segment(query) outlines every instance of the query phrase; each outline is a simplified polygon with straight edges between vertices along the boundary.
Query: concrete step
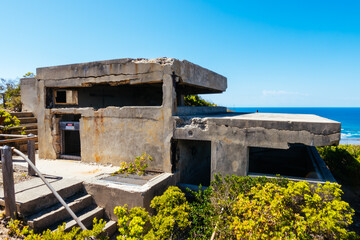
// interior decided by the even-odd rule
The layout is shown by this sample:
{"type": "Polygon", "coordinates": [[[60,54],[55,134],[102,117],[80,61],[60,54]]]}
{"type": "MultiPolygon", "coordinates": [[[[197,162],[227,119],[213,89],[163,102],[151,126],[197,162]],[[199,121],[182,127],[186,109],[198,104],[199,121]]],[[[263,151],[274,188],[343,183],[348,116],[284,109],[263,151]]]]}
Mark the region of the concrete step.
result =
{"type": "Polygon", "coordinates": [[[24,132],[25,130],[25,135],[31,134],[38,135],[38,129],[25,129],[24,132]]]}
{"type": "MultiPolygon", "coordinates": [[[[104,214],[104,209],[100,207],[91,207],[93,208],[86,209],[78,214],[77,215],[77,216],[82,223],[83,223],[86,228],[91,229],[93,224],[93,219],[95,218],[99,219],[103,218],[104,214]]],[[[65,229],[64,231],[69,231],[74,227],[78,227],[78,225],[75,220],[71,219],[70,221],[66,222],[65,229]]]]}
{"type": "MultiPolygon", "coordinates": [[[[36,214],[29,217],[27,222],[31,229],[32,229],[36,232],[40,232],[54,224],[56,222],[62,221],[70,217],[70,215],[65,208],[59,203],[36,214]]],[[[75,213],[79,212],[86,208],[87,208],[93,204],[93,199],[91,195],[78,195],[67,199],[66,201],[71,210],[75,213]]]]}
{"type": "MultiPolygon", "coordinates": [[[[32,215],[53,205],[58,203],[58,201],[54,195],[42,181],[39,177],[37,177],[26,181],[15,184],[15,196],[17,204],[17,209],[20,216],[25,217],[32,215]]],[[[78,194],[84,191],[82,181],[77,180],[73,179],[68,179],[50,178],[49,176],[48,180],[53,187],[59,194],[64,199],[68,198],[76,194],[78,194]]],[[[4,206],[3,190],[0,188],[0,205],[4,206]]]]}
{"type": "Polygon", "coordinates": [[[36,129],[38,128],[37,123],[30,123],[22,124],[22,122],[20,126],[12,127],[11,127],[7,129],[12,130],[23,129],[21,128],[25,127],[25,129],[36,129]]]}
{"type": "Polygon", "coordinates": [[[20,125],[30,123],[37,123],[37,118],[33,117],[26,117],[22,118],[18,118],[20,121],[20,125]]]}
{"type": "Polygon", "coordinates": [[[117,231],[117,222],[112,220],[108,220],[104,228],[104,233],[100,235],[103,236],[105,236],[110,237],[114,235],[117,231]]]}
{"type": "Polygon", "coordinates": [[[34,116],[32,112],[14,112],[9,114],[13,115],[11,116],[16,116],[18,118],[28,117],[32,117],[34,116]]]}

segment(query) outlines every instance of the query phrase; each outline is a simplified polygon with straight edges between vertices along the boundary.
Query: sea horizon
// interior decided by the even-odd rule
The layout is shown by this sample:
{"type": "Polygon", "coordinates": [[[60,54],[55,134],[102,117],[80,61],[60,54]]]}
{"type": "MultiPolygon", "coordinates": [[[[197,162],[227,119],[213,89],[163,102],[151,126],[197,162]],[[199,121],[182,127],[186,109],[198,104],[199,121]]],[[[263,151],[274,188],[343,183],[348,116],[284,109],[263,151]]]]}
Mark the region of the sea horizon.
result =
{"type": "Polygon", "coordinates": [[[360,107],[227,107],[231,110],[237,112],[252,112],[277,113],[302,114],[312,114],[332,120],[337,121],[341,123],[341,137],[340,144],[349,144],[360,145],[360,107]]]}

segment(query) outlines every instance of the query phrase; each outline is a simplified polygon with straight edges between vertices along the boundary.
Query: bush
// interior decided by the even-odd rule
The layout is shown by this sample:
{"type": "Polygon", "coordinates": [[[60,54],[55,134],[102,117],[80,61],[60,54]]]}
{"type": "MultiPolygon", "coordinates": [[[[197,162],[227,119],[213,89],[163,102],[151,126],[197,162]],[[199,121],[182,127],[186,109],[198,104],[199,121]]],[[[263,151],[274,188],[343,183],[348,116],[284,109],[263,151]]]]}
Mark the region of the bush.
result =
{"type": "Polygon", "coordinates": [[[0,133],[6,133],[8,132],[10,127],[15,127],[20,125],[20,121],[17,117],[13,116],[11,116],[11,114],[6,111],[2,109],[0,109],[0,117],[5,117],[5,119],[3,123],[1,130],[0,128],[0,133]]]}
{"type": "Polygon", "coordinates": [[[95,217],[93,220],[93,226],[92,230],[87,230],[83,231],[78,227],[73,227],[70,232],[65,232],[65,223],[59,226],[55,231],[48,230],[42,231],[44,233],[34,234],[33,230],[28,231],[28,226],[23,226],[22,222],[18,220],[11,220],[7,226],[9,230],[8,234],[14,237],[23,238],[26,240],[58,240],[62,239],[73,240],[79,240],[95,238],[96,239],[108,239],[108,237],[102,235],[106,222],[101,219],[98,221],[95,217]]]}
{"type": "Polygon", "coordinates": [[[184,97],[184,105],[187,106],[217,106],[216,104],[212,103],[209,102],[203,99],[197,95],[188,95],[184,97]]]}
{"type": "Polygon", "coordinates": [[[329,146],[321,147],[317,148],[319,153],[326,163],[330,170],[334,175],[338,182],[348,185],[360,185],[360,145],[340,145],[338,146],[329,146]]]}
{"type": "Polygon", "coordinates": [[[251,189],[247,194],[239,194],[238,199],[233,208],[234,214],[230,228],[234,230],[234,233],[237,239],[339,239],[348,239],[354,237],[354,233],[346,231],[346,227],[352,223],[352,216],[354,212],[346,202],[342,201],[340,197],[342,193],[339,184],[332,184],[328,182],[323,185],[319,184],[315,187],[306,182],[289,182],[288,187],[282,187],[273,183],[259,184],[251,189]]]}
{"type": "Polygon", "coordinates": [[[314,239],[355,238],[355,233],[346,231],[346,227],[350,226],[353,211],[346,202],[341,201],[342,192],[338,184],[327,183],[323,185],[313,186],[305,182],[294,182],[281,178],[268,178],[262,177],[256,178],[248,177],[226,176],[216,175],[215,179],[207,190],[196,193],[192,192],[193,200],[190,204],[192,209],[190,215],[192,223],[189,233],[191,239],[210,239],[213,233],[216,239],[284,239],[314,239]]]}
{"type": "Polygon", "coordinates": [[[119,206],[114,209],[114,213],[118,218],[118,225],[120,234],[116,239],[128,239],[132,240],[139,239],[175,239],[180,238],[184,231],[189,227],[190,223],[189,219],[188,219],[190,208],[186,200],[185,195],[181,190],[176,187],[169,187],[162,196],[154,197],[150,206],[155,209],[156,214],[150,218],[148,213],[144,208],[136,207],[129,210],[127,204],[123,207],[119,206]]]}
{"type": "Polygon", "coordinates": [[[151,216],[144,208],[134,208],[129,210],[127,206],[115,208],[114,212],[118,217],[121,236],[117,239],[209,239],[213,236],[217,239],[357,239],[355,232],[348,232],[347,228],[352,222],[352,216],[354,212],[347,203],[341,200],[342,191],[339,184],[331,183],[319,184],[315,186],[305,182],[295,182],[281,178],[249,177],[225,176],[217,175],[209,188],[202,190],[200,185],[199,193],[191,191],[190,203],[186,200],[185,195],[176,187],[169,187],[162,196],[155,197],[151,202],[151,207],[155,209],[155,215],[151,216]]]}

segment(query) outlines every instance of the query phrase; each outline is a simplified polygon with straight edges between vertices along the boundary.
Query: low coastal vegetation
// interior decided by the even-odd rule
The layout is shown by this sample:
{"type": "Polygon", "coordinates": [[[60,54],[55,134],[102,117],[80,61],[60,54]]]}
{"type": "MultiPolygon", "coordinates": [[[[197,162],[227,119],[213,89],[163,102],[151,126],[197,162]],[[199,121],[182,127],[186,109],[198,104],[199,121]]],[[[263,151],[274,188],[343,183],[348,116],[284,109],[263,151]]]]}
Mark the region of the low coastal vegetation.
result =
{"type": "Polygon", "coordinates": [[[341,145],[337,146],[331,146],[319,147],[318,150],[321,156],[338,182],[348,185],[359,186],[360,184],[360,145],[341,145]]]}
{"type": "Polygon", "coordinates": [[[7,226],[9,230],[8,235],[16,239],[35,240],[72,240],[95,239],[102,239],[104,240],[109,238],[104,235],[103,229],[104,229],[106,222],[101,219],[97,220],[95,217],[93,221],[93,226],[91,230],[87,230],[83,231],[78,227],[74,227],[71,231],[68,232],[64,231],[65,227],[65,223],[59,226],[55,231],[47,230],[42,233],[34,233],[33,230],[29,230],[28,227],[24,225],[22,221],[18,220],[10,220],[7,226]]]}
{"type": "Polygon", "coordinates": [[[335,183],[312,185],[306,182],[294,182],[284,179],[270,179],[263,177],[258,178],[230,176],[222,177],[218,174],[209,188],[195,192],[189,190],[190,196],[188,200],[183,192],[177,187],[169,187],[162,196],[155,197],[150,204],[156,213],[152,216],[143,208],[138,207],[130,209],[126,206],[115,208],[114,212],[118,217],[119,233],[118,239],[357,239],[356,234],[345,229],[352,223],[353,212],[348,203],[341,200],[342,191],[339,185],[335,183]]]}
{"type": "MultiPolygon", "coordinates": [[[[114,212],[118,219],[119,234],[116,239],[281,239],[360,239],[359,235],[350,230],[353,222],[354,211],[347,202],[342,199],[343,191],[338,183],[312,184],[304,181],[294,182],[284,178],[246,177],[215,175],[215,179],[208,188],[199,187],[199,191],[192,191],[188,189],[184,192],[177,187],[171,186],[160,196],[154,197],[150,206],[154,211],[149,211],[140,207],[130,208],[126,205],[115,207],[114,212]]],[[[343,184],[350,184],[358,186],[359,182],[355,182],[360,172],[360,146],[341,145],[336,147],[326,147],[318,148],[319,152],[339,182],[343,184]]],[[[10,235],[26,239],[89,239],[90,236],[99,239],[107,239],[102,233],[105,224],[103,220],[94,220],[93,230],[81,231],[78,227],[66,233],[62,224],[54,233],[48,230],[40,234],[35,234],[26,227],[21,225],[19,221],[10,221],[8,226],[10,235]]],[[[136,159],[145,172],[144,163],[148,161],[150,156],[144,154],[136,159]]]]}

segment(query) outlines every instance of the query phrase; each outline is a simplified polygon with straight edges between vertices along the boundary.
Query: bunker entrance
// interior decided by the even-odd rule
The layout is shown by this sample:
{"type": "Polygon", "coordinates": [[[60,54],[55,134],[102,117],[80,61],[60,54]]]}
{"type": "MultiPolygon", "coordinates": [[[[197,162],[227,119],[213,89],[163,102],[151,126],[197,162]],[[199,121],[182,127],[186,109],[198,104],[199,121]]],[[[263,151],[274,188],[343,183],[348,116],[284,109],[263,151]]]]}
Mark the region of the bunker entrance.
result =
{"type": "Polygon", "coordinates": [[[185,184],[209,186],[211,177],[211,142],[209,141],[182,140],[178,140],[173,143],[176,150],[173,162],[173,169],[180,174],[180,183],[185,184]]]}
{"type": "Polygon", "coordinates": [[[60,158],[79,160],[81,159],[81,149],[80,140],[79,125],[79,121],[80,115],[63,115],[60,121],[61,143],[61,151],[60,158]]]}
{"type": "Polygon", "coordinates": [[[322,179],[316,165],[316,163],[309,152],[308,147],[304,145],[298,144],[290,145],[290,149],[280,149],[250,147],[249,160],[249,174],[256,173],[254,174],[274,175],[278,174],[282,176],[310,179],[322,179]]]}

